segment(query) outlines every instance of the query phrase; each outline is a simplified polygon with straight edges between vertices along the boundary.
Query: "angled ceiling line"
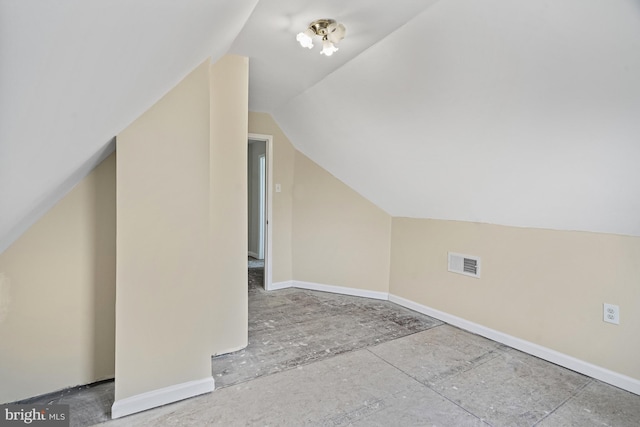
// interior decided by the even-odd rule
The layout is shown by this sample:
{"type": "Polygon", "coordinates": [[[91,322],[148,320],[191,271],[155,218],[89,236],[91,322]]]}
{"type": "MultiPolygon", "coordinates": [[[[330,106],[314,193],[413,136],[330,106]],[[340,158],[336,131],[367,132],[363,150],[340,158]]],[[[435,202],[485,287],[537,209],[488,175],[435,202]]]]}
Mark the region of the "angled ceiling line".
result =
{"type": "MultiPolygon", "coordinates": [[[[270,111],[266,111],[273,115],[275,119],[279,112],[289,104],[313,89],[335,74],[339,71],[344,69],[347,65],[351,64],[359,58],[382,43],[383,41],[412,23],[424,14],[432,12],[432,8],[442,0],[436,0],[426,6],[422,11],[385,34],[374,43],[370,45],[358,53],[318,80],[293,97],[275,107],[270,111]]],[[[349,25],[346,21],[345,25],[349,25]]]]}

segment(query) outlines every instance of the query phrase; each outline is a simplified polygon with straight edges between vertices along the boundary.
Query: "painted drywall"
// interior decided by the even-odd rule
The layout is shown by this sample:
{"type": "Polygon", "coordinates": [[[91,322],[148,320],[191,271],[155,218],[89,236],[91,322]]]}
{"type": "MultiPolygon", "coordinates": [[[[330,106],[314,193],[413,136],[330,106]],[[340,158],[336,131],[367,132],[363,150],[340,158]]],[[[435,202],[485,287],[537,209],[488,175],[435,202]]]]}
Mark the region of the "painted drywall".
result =
{"type": "Polygon", "coordinates": [[[273,283],[289,281],[293,279],[292,270],[292,215],[294,167],[295,150],[287,137],[269,114],[263,113],[250,112],[248,125],[249,133],[273,135],[273,188],[271,188],[272,200],[272,237],[273,253],[272,258],[273,266],[272,279],[273,283]],[[275,184],[281,185],[281,192],[275,192],[275,184]]]}
{"type": "Polygon", "coordinates": [[[294,172],[292,252],[293,256],[293,280],[388,293],[390,252],[391,216],[357,193],[301,153],[296,150],[294,172]]]}
{"type": "Polygon", "coordinates": [[[115,405],[125,398],[179,384],[211,377],[210,352],[212,330],[211,313],[216,308],[212,274],[209,205],[209,63],[208,59],[193,71],[172,90],[117,137],[117,264],[115,405]]]}
{"type": "Polygon", "coordinates": [[[114,376],[115,335],[116,179],[115,155],[112,154],[0,255],[0,403],[10,402],[114,376]]]}
{"type": "Polygon", "coordinates": [[[295,149],[287,137],[269,114],[252,112],[249,115],[249,133],[273,135],[273,185],[280,184],[281,192],[272,189],[273,209],[273,283],[294,280],[359,289],[388,292],[391,217],[295,149]]]}
{"type": "Polygon", "coordinates": [[[479,2],[452,0],[437,2],[397,30],[271,114],[298,150],[392,216],[454,220],[565,230],[579,230],[640,236],[640,119],[640,47],[640,9],[634,0],[566,0],[558,2],[490,0],[479,2]]]}
{"type": "Polygon", "coordinates": [[[260,156],[266,154],[266,143],[263,141],[249,141],[247,161],[248,167],[248,252],[256,258],[260,251],[259,245],[260,239],[260,156]]]}
{"type": "Polygon", "coordinates": [[[209,198],[211,231],[210,238],[213,243],[213,253],[210,263],[213,270],[213,283],[214,299],[210,300],[212,319],[211,354],[220,354],[246,347],[248,340],[247,245],[247,154],[248,102],[248,58],[228,54],[213,65],[210,71],[210,150],[210,181],[211,193],[209,198]]]}
{"type": "Polygon", "coordinates": [[[374,2],[367,0],[324,0],[317,2],[294,0],[260,0],[242,30],[235,39],[229,52],[249,57],[252,61],[252,71],[250,77],[251,94],[249,107],[252,111],[269,112],[318,83],[327,76],[371,47],[439,0],[404,0],[399,4],[384,1],[374,2]],[[311,50],[302,49],[296,41],[296,35],[319,17],[331,17],[346,25],[347,35],[338,45],[340,53],[328,58],[320,54],[322,43],[318,36],[311,50]],[[266,27],[273,31],[265,31],[266,27]]]}
{"type": "Polygon", "coordinates": [[[259,0],[186,0],[178,2],[171,0],[137,0],[133,2],[58,0],[52,3],[0,1],[0,94],[0,198],[3,202],[0,212],[0,253],[86,175],[84,171],[115,136],[171,89],[195,67],[208,57],[219,58],[224,55],[252,12],[259,0]]]}
{"type": "Polygon", "coordinates": [[[390,293],[556,351],[633,378],[640,379],[640,364],[637,356],[640,352],[640,262],[640,238],[607,234],[519,228],[466,222],[420,219],[394,218],[392,222],[390,293]],[[482,264],[481,279],[472,278],[447,271],[447,251],[480,256],[482,264]],[[620,305],[620,326],[603,322],[603,303],[620,305]]]}

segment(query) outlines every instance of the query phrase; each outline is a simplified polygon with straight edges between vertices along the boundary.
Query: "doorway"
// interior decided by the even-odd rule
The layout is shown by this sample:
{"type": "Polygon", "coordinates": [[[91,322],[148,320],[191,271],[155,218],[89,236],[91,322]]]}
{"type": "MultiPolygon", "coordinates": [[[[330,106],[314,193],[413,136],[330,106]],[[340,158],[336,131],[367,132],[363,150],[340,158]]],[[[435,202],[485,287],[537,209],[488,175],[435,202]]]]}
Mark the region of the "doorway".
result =
{"type": "Polygon", "coordinates": [[[249,134],[248,139],[247,161],[248,191],[248,259],[254,258],[250,262],[259,266],[262,260],[264,267],[264,275],[263,286],[266,291],[271,287],[272,279],[272,235],[271,231],[272,219],[272,193],[271,189],[272,185],[272,135],[249,134]]]}
{"type": "Polygon", "coordinates": [[[258,223],[258,259],[264,260],[264,254],[266,222],[266,169],[266,154],[260,154],[258,158],[259,160],[259,173],[258,182],[259,186],[258,203],[259,218],[258,223]]]}

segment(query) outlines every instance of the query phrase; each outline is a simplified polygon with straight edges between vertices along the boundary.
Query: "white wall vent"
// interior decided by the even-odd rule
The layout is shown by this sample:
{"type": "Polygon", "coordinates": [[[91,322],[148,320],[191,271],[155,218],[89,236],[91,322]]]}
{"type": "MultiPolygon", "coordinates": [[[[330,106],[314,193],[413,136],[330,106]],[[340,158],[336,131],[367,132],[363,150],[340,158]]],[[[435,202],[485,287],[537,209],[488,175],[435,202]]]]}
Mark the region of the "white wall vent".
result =
{"type": "Polygon", "coordinates": [[[480,257],[461,254],[452,252],[448,252],[448,271],[465,275],[477,278],[480,278],[481,266],[481,262],[480,257]]]}

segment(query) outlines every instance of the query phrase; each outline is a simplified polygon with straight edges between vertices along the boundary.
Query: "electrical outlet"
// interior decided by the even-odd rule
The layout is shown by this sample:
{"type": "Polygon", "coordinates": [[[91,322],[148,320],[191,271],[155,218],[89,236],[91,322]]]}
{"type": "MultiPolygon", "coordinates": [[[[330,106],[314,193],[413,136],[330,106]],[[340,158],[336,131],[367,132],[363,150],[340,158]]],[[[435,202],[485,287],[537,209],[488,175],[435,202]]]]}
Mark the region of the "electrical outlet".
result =
{"type": "Polygon", "coordinates": [[[611,304],[603,303],[603,318],[604,322],[615,324],[620,324],[619,313],[619,306],[611,304]]]}

